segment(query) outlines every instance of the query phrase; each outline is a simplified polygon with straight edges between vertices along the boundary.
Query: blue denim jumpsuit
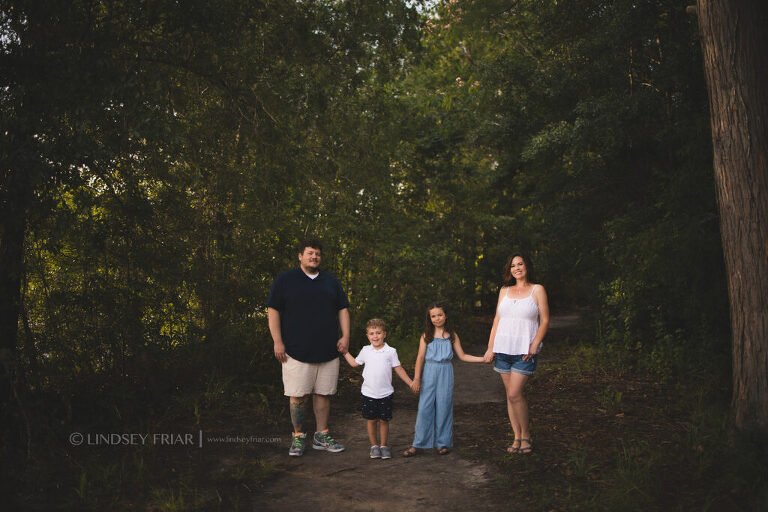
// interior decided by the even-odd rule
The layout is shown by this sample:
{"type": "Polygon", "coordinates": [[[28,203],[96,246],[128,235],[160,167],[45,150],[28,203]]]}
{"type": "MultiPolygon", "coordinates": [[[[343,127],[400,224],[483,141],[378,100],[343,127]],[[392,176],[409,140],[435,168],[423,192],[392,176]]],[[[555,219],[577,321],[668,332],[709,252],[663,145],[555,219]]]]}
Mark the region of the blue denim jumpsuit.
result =
{"type": "Polygon", "coordinates": [[[427,345],[418,409],[413,446],[417,448],[452,447],[453,421],[453,398],[454,376],[452,364],[453,352],[452,343],[448,338],[436,338],[427,345]]]}

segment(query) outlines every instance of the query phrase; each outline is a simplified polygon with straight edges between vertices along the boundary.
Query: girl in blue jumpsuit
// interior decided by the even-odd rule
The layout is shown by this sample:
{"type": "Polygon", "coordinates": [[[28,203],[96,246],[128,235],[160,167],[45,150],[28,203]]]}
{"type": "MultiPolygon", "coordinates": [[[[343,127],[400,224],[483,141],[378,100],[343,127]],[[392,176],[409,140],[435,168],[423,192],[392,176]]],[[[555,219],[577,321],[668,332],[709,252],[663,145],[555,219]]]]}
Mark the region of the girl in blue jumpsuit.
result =
{"type": "Polygon", "coordinates": [[[483,362],[483,358],[465,354],[461,346],[459,337],[448,325],[444,306],[438,303],[433,303],[427,308],[424,332],[421,337],[417,356],[414,381],[420,396],[413,445],[402,454],[407,457],[415,455],[418,449],[437,447],[440,454],[447,454],[452,446],[453,424],[453,393],[454,379],[452,361],[454,351],[460,360],[467,362],[483,362]]]}

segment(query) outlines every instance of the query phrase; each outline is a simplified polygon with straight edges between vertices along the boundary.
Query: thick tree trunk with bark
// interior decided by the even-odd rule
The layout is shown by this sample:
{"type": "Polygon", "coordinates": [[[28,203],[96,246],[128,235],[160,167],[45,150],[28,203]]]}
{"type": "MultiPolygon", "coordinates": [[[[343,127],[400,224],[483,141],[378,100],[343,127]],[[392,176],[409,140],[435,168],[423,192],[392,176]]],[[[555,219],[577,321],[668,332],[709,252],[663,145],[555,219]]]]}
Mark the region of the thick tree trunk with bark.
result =
{"type": "Polygon", "coordinates": [[[721,231],[729,290],[733,345],[733,386],[732,405],[736,428],[743,430],[756,430],[768,433],[768,79],[768,3],[764,0],[697,0],[697,11],[710,104],[711,125],[714,149],[714,167],[721,223],[721,231]]]}

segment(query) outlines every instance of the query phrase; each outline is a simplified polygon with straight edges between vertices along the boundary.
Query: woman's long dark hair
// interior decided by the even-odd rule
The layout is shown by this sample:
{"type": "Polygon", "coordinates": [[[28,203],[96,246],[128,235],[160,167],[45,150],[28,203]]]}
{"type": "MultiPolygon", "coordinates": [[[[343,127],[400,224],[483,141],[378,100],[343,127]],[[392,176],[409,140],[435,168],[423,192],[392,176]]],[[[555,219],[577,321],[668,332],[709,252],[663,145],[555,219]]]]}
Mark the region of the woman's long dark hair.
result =
{"type": "Polygon", "coordinates": [[[516,284],[516,278],[513,277],[511,271],[512,262],[515,257],[521,257],[526,267],[526,275],[528,283],[535,284],[534,272],[533,265],[528,256],[520,252],[515,252],[508,257],[503,272],[503,286],[511,286],[516,284]]]}
{"type": "Polygon", "coordinates": [[[451,326],[449,317],[445,307],[441,302],[433,302],[426,309],[424,333],[424,339],[427,344],[434,340],[435,327],[431,321],[430,312],[433,309],[437,308],[442,309],[446,316],[446,321],[443,327],[444,334],[453,344],[454,336],[453,337],[454,332],[451,326]]]}

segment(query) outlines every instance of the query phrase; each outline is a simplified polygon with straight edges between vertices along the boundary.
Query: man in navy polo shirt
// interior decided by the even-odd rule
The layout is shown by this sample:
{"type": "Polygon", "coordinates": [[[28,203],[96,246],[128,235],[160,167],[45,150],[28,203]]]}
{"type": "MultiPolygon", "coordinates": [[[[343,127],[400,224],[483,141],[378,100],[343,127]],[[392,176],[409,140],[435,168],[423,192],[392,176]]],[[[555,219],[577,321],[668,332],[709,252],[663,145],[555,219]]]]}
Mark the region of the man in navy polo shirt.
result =
{"type": "Polygon", "coordinates": [[[289,396],[291,419],[294,431],[289,456],[301,456],[304,451],[306,436],[303,425],[306,419],[309,394],[313,395],[313,407],[316,423],[316,429],[312,445],[314,449],[338,452],[344,450],[344,446],[334,440],[328,432],[328,421],[330,409],[330,396],[336,393],[339,368],[338,354],[346,352],[349,344],[350,327],[349,302],[338,280],[330,274],[319,270],[322,246],[318,240],[310,239],[299,245],[299,267],[284,272],[277,277],[273,283],[267,300],[269,327],[274,343],[274,353],[277,360],[281,362],[285,396],[289,396]],[[343,335],[338,338],[339,326],[343,335]]]}

